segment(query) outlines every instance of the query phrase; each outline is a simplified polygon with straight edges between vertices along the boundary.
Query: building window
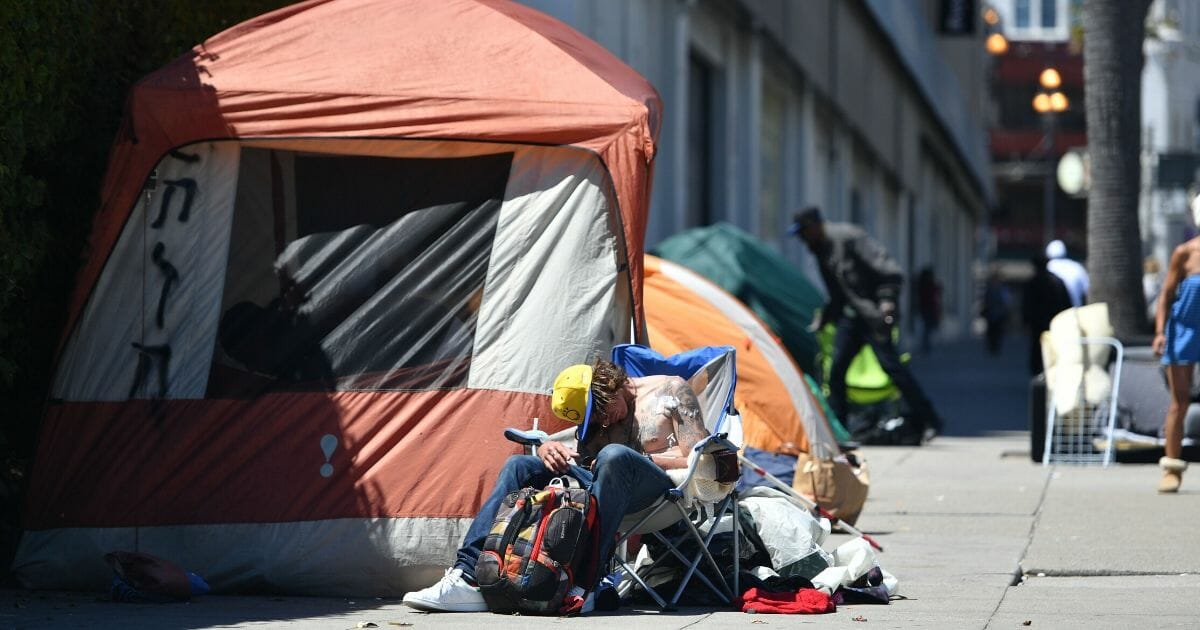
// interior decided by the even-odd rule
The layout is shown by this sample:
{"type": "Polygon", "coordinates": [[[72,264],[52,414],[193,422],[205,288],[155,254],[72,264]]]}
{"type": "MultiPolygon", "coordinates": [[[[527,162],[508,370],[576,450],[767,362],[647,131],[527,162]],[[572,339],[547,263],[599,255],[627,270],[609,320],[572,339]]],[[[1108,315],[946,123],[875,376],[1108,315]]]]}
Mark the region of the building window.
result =
{"type": "Polygon", "coordinates": [[[1016,0],[1015,5],[1015,18],[1014,23],[1015,27],[1023,29],[1030,27],[1030,6],[1031,0],[1016,0]]]}
{"type": "Polygon", "coordinates": [[[1057,0],[1042,0],[1041,5],[1041,24],[1043,28],[1050,29],[1056,28],[1057,24],[1057,0]]]}
{"type": "Polygon", "coordinates": [[[759,233],[764,239],[772,240],[778,237],[782,223],[781,213],[783,205],[784,171],[784,162],[786,131],[786,98],[782,92],[768,84],[764,86],[762,98],[762,118],[760,134],[760,148],[759,233]]]}
{"type": "Polygon", "coordinates": [[[863,209],[862,196],[857,187],[852,187],[850,194],[850,205],[849,222],[858,225],[862,226],[865,218],[863,209]]]}
{"type": "Polygon", "coordinates": [[[689,56],[688,79],[688,141],[689,157],[687,171],[687,226],[702,226],[714,223],[713,202],[714,193],[715,137],[715,119],[716,71],[713,65],[693,51],[689,56]]]}

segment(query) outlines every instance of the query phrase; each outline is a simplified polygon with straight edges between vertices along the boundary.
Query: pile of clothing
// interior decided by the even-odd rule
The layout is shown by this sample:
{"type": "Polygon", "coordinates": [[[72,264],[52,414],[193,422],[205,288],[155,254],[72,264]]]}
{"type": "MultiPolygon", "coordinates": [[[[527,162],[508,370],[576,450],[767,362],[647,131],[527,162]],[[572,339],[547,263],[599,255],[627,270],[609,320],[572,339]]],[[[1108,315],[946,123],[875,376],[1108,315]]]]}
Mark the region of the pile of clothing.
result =
{"type": "MultiPolygon", "coordinates": [[[[741,569],[738,576],[741,593],[735,604],[741,611],[759,613],[815,613],[834,612],[839,603],[887,603],[898,594],[898,580],[880,566],[875,552],[864,539],[855,538],[828,552],[822,546],[830,533],[830,523],[796,504],[785,494],[772,488],[754,487],[743,493],[740,504],[738,549],[741,569]]],[[[725,568],[727,581],[733,584],[733,529],[730,519],[724,519],[709,548],[720,565],[725,568]]],[[[676,562],[663,561],[645,580],[654,587],[675,587],[685,568],[676,562]]],[[[693,605],[724,605],[694,580],[688,587],[681,602],[693,605]]],[[[649,565],[663,550],[648,540],[638,555],[637,566],[649,565]]]]}

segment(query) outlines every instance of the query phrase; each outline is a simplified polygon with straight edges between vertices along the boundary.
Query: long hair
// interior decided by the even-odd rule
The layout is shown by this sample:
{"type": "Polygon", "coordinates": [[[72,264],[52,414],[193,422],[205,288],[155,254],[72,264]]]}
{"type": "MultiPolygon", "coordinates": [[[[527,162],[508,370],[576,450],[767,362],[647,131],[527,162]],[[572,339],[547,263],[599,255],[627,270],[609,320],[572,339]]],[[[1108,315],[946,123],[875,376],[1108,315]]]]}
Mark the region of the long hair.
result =
{"type": "Polygon", "coordinates": [[[605,359],[597,358],[592,365],[593,370],[591,386],[591,399],[593,407],[593,413],[604,413],[629,379],[624,369],[605,359]]]}

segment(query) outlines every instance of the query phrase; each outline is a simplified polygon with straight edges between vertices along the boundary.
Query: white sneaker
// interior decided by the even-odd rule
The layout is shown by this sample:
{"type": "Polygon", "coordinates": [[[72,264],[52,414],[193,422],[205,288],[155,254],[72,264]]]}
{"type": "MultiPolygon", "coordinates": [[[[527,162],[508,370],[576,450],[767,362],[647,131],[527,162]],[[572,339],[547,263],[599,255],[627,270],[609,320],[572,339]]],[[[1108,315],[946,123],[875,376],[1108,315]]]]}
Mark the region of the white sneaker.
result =
{"type": "Polygon", "coordinates": [[[437,583],[427,588],[405,594],[402,601],[406,605],[419,610],[438,612],[487,612],[487,605],[478,587],[470,585],[464,580],[460,569],[448,569],[442,579],[437,583]]]}

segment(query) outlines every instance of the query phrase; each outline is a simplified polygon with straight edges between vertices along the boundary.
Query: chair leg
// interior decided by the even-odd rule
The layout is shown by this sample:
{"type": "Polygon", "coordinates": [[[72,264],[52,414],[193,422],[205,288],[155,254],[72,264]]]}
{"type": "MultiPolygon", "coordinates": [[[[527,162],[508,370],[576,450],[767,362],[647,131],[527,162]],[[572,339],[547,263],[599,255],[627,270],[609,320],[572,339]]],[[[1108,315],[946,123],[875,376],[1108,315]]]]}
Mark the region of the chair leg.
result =
{"type": "MultiPolygon", "coordinates": [[[[680,561],[681,565],[686,566],[692,566],[694,560],[697,564],[702,557],[698,552],[695,557],[690,559],[677,549],[675,545],[678,545],[686,535],[681,536],[675,540],[669,540],[663,536],[658,531],[653,534],[666,546],[668,551],[680,561]]],[[[695,577],[699,579],[715,594],[719,597],[724,597],[724,593],[711,581],[702,573],[695,573],[695,577]]],[[[662,556],[645,569],[648,572],[652,570],[661,562],[669,556],[662,556]]]]}
{"type": "MultiPolygon", "coordinates": [[[[684,522],[686,531],[674,540],[667,539],[661,532],[652,532],[665,546],[667,551],[687,567],[679,586],[669,601],[664,600],[660,594],[644,580],[643,574],[648,574],[669,556],[662,555],[647,567],[638,568],[632,567],[624,557],[616,558],[622,570],[641,586],[663,610],[674,610],[684,590],[692,577],[696,577],[727,604],[731,604],[733,600],[739,593],[740,549],[739,545],[740,525],[738,517],[738,498],[735,491],[720,502],[712,515],[712,525],[706,537],[702,536],[684,508],[674,501],[665,502],[630,530],[634,531],[669,503],[679,512],[680,520],[684,522]],[[720,522],[732,509],[734,538],[734,581],[732,589],[722,573],[720,567],[708,549],[717,532],[720,522]],[[676,547],[685,539],[690,536],[699,548],[691,559],[686,556],[676,547]],[[702,561],[706,561],[717,577],[716,584],[698,569],[702,561]]],[[[627,533],[618,538],[616,544],[621,545],[627,541],[629,534],[627,533]]]]}
{"type": "MultiPolygon", "coordinates": [[[[616,557],[622,570],[636,581],[654,599],[661,609],[667,609],[668,605],[657,592],[646,583],[635,568],[630,566],[626,558],[616,557]]],[[[625,545],[628,541],[631,531],[636,531],[645,523],[656,515],[669,504],[676,505],[672,502],[664,501],[635,524],[626,532],[620,535],[615,543],[614,547],[625,545]]],[[[659,560],[655,560],[646,570],[651,570],[658,564],[659,560]]],[[[661,538],[657,531],[653,533],[661,538]]],[[[626,591],[622,596],[629,593],[626,591]]]]}
{"type": "Polygon", "coordinates": [[[736,598],[741,596],[740,585],[740,517],[738,492],[735,488],[730,495],[732,502],[733,526],[733,559],[734,563],[733,582],[733,596],[736,598]]]}
{"type": "Polygon", "coordinates": [[[714,515],[713,523],[707,538],[702,538],[695,526],[690,519],[686,519],[688,531],[698,545],[700,553],[692,560],[671,602],[673,606],[681,596],[683,591],[694,573],[708,584],[702,573],[696,573],[701,559],[707,560],[709,566],[713,569],[721,587],[719,591],[709,582],[710,588],[728,604],[732,603],[733,594],[719,567],[708,548],[711,541],[717,532],[717,528],[730,503],[730,498],[726,497],[719,505],[714,515]]]}
{"type": "Polygon", "coordinates": [[[636,571],[626,563],[622,562],[622,568],[634,578],[652,597],[662,610],[671,610],[675,609],[685,587],[693,576],[699,579],[718,597],[727,603],[731,602],[727,584],[722,576],[718,578],[724,588],[720,588],[703,573],[696,571],[700,562],[708,555],[712,567],[717,575],[721,576],[719,568],[707,552],[707,548],[716,532],[714,527],[707,539],[702,538],[683,509],[676,504],[672,503],[680,513],[680,519],[686,523],[687,531],[672,541],[657,531],[652,533],[679,562],[689,568],[682,578],[679,589],[674,593],[670,601],[664,601],[659,593],[645,582],[642,576],[650,573],[670,556],[662,555],[653,561],[649,566],[639,567],[636,571]],[[691,558],[684,555],[677,547],[690,534],[696,540],[700,550],[691,558]]]}
{"type": "Polygon", "coordinates": [[[656,590],[648,585],[640,575],[623,560],[618,560],[624,570],[652,597],[662,610],[666,610],[673,609],[673,606],[668,606],[667,602],[658,594],[656,590]]]}

